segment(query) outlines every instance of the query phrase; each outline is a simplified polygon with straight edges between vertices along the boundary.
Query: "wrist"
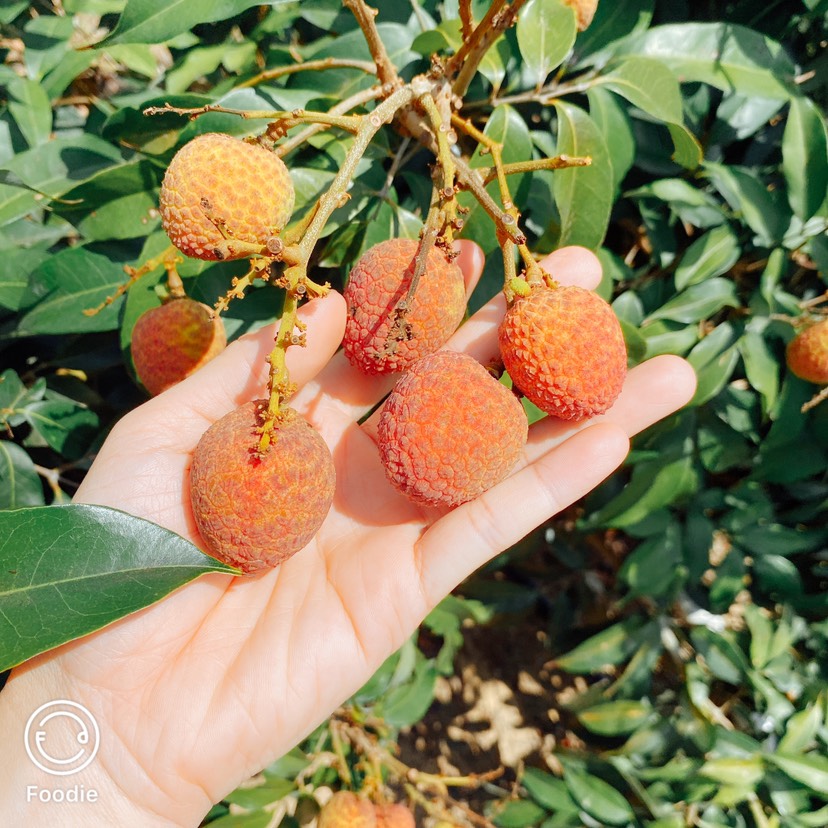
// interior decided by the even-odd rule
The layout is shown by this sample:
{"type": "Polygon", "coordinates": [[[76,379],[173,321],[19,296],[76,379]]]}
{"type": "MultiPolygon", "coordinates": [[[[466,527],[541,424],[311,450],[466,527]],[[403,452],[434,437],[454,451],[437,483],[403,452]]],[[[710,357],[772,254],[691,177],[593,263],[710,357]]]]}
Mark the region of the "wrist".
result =
{"type": "Polygon", "coordinates": [[[0,694],[0,742],[3,746],[0,777],[0,824],[30,828],[57,825],[67,828],[88,828],[117,825],[123,828],[169,828],[189,824],[176,822],[150,811],[131,799],[113,771],[119,767],[115,746],[106,744],[106,733],[90,707],[74,699],[53,660],[15,671],[0,694]]]}

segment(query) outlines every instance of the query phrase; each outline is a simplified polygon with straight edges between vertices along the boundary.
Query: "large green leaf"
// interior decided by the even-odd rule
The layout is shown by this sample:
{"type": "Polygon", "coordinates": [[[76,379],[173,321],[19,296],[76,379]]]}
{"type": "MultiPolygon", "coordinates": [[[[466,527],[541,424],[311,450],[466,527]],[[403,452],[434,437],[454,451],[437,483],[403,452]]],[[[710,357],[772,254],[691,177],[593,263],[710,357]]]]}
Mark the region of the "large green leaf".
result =
{"type": "Polygon", "coordinates": [[[735,234],[728,225],[721,225],[712,229],[695,240],[686,251],[676,269],[675,278],[676,289],[680,291],[687,287],[727,273],[740,257],[741,248],[735,234]]]}
{"type": "Polygon", "coordinates": [[[17,509],[21,507],[38,506],[44,503],[42,484],[33,462],[25,450],[9,440],[0,440],[0,509],[17,509]]]}
{"type": "Polygon", "coordinates": [[[559,246],[575,244],[590,248],[598,248],[603,241],[609,221],[614,189],[613,173],[607,143],[595,123],[585,111],[569,103],[558,101],[555,105],[558,116],[558,136],[557,153],[575,156],[589,156],[593,163],[588,167],[576,167],[557,171],[554,180],[554,193],[561,219],[561,229],[558,241],[559,246]]]}
{"type": "Polygon", "coordinates": [[[778,767],[791,778],[811,788],[824,796],[828,794],[828,757],[817,755],[804,755],[776,753],[768,754],[766,758],[778,767]]]}
{"type": "Polygon", "coordinates": [[[632,616],[605,629],[586,640],[564,655],[556,659],[556,666],[571,673],[586,674],[600,670],[609,665],[617,665],[628,658],[638,647],[646,637],[647,628],[642,617],[632,616]]]}
{"type": "Polygon", "coordinates": [[[795,215],[804,222],[815,214],[825,200],[828,187],[828,147],[824,117],[814,102],[807,98],[797,97],[792,100],[782,141],[783,170],[788,188],[788,200],[795,215]]]}
{"type": "Polygon", "coordinates": [[[603,823],[615,826],[627,825],[634,817],[634,812],[624,796],[605,781],[570,763],[564,762],[564,779],[573,798],[589,815],[603,823]]]}
{"type": "Polygon", "coordinates": [[[20,320],[18,331],[22,334],[54,334],[114,330],[118,324],[118,312],[123,299],[118,300],[93,316],[86,316],[83,311],[97,306],[113,293],[126,279],[122,266],[99,254],[94,253],[82,247],[65,249],[42,264],[34,274],[46,289],[53,290],[20,320]]]}
{"type": "Polygon", "coordinates": [[[653,58],[633,56],[625,59],[613,70],[601,75],[596,79],[596,83],[606,86],[648,114],[662,121],[680,123],[683,119],[681,94],[677,78],[664,62],[653,58]]]}
{"type": "Polygon", "coordinates": [[[190,580],[209,572],[236,573],[233,569],[203,554],[188,541],[162,527],[117,510],[96,506],[74,504],[0,512],[0,670],[8,669],[35,655],[99,629],[124,616],[155,603],[190,580]]]}
{"type": "Polygon", "coordinates": [[[103,43],[110,45],[118,43],[157,43],[165,41],[187,31],[195,25],[223,20],[238,14],[253,6],[263,4],[254,0],[199,0],[195,3],[190,0],[171,0],[161,3],[156,0],[129,0],[115,28],[110,35],[103,43]]]}
{"type": "Polygon", "coordinates": [[[662,62],[671,69],[681,82],[702,81],[725,91],[767,98],[788,99],[795,92],[794,65],[780,44],[772,39],[745,27],[723,22],[710,23],[682,23],[657,26],[624,42],[618,50],[618,54],[637,55],[652,58],[662,62]]]}
{"type": "Polygon", "coordinates": [[[695,322],[708,318],[724,307],[739,307],[740,303],[733,282],[723,278],[712,278],[700,284],[694,284],[678,294],[648,316],[645,322],[650,322],[659,319],[667,319],[683,323],[695,322]]]}
{"type": "Polygon", "coordinates": [[[517,26],[517,38],[520,52],[529,74],[536,86],[540,87],[550,72],[562,62],[572,48],[577,32],[576,19],[574,9],[560,0],[530,0],[520,11],[517,26]]]}

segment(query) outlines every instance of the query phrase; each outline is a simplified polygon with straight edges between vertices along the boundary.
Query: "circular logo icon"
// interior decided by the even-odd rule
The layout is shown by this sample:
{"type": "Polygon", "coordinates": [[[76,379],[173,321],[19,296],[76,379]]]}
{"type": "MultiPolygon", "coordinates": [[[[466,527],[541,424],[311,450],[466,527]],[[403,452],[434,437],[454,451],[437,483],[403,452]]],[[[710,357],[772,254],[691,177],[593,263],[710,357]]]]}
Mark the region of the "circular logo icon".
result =
{"type": "Polygon", "coordinates": [[[24,735],[24,743],[28,756],[37,767],[52,775],[65,776],[77,773],[91,763],[98,751],[100,738],[98,725],[92,714],[81,704],[67,700],[55,700],[41,705],[32,713],[27,722],[24,735]]]}

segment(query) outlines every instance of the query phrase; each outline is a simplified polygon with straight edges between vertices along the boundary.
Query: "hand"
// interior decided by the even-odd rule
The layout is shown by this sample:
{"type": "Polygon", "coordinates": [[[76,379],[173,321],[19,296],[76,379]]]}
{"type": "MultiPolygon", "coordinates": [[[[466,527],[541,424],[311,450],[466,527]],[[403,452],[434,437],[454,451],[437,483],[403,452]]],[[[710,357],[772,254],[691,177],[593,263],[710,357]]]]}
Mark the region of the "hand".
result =
{"type": "MultiPolygon", "coordinates": [[[[344,331],[345,305],[337,292],[303,307],[309,346],[288,351],[290,373],[301,389],[292,403],[324,435],[337,465],[337,491],[330,514],[312,544],[276,569],[253,577],[206,576],[155,605],[88,637],[32,660],[14,672],[0,700],[0,720],[10,745],[37,704],[63,697],[85,704],[99,721],[103,741],[94,765],[122,825],[196,825],[212,803],[296,744],[370,677],[444,595],[485,562],[596,486],[625,459],[629,436],[676,410],[693,395],[694,375],[683,359],[661,356],[631,370],[620,398],[608,413],[589,423],[566,423],[549,418],[532,427],[524,458],[509,478],[479,498],[450,511],[419,508],[394,491],[386,481],[372,436],[372,420],[362,427],[355,423],[389,391],[393,379],[362,376],[336,351],[344,331]]],[[[155,522],[199,543],[187,498],[186,478],[192,450],[207,426],[233,408],[263,394],[272,329],[245,336],[194,376],[128,414],[111,431],[75,500],[115,507],[155,522]]],[[[497,353],[496,325],[504,310],[500,296],[464,324],[447,346],[489,362],[497,353]]],[[[559,281],[595,288],[601,267],[591,252],[565,247],[542,263],[559,281]]],[[[464,243],[459,260],[471,290],[484,263],[478,247],[464,243]]],[[[81,821],[87,826],[94,817],[91,805],[81,821]]]]}

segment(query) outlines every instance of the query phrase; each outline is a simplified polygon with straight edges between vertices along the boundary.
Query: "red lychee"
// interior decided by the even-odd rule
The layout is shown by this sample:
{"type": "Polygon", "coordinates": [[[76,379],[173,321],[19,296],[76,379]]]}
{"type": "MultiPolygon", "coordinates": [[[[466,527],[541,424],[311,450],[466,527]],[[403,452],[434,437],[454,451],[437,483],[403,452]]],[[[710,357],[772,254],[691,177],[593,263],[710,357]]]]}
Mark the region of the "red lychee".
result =
{"type": "Polygon", "coordinates": [[[377,828],[376,816],[373,804],[366,799],[348,791],[339,791],[331,798],[321,810],[317,822],[317,828],[377,828]]]}
{"type": "Polygon", "coordinates": [[[410,809],[401,804],[396,803],[392,804],[376,804],[376,828],[415,828],[415,823],[414,816],[410,809]]]}
{"type": "Polygon", "coordinates": [[[271,238],[280,234],[293,212],[295,193],[287,168],[280,158],[262,146],[219,133],[207,133],[194,138],[175,154],[163,179],[159,200],[162,225],[175,246],[188,256],[208,260],[238,259],[250,255],[249,245],[264,247],[271,238]]]}
{"type": "Polygon", "coordinates": [[[222,417],[205,432],[195,449],[190,472],[191,502],[199,533],[213,555],[247,573],[276,566],[304,547],[314,536],[328,513],[334,495],[335,471],[330,451],[319,433],[293,409],[287,409],[274,434],[274,443],[265,454],[259,452],[261,413],[267,406],[266,400],[245,404],[222,417]]]}
{"type": "Polygon", "coordinates": [[[223,322],[205,305],[186,297],[172,299],[161,305],[148,310],[139,317],[132,330],[130,348],[137,376],[151,395],[157,395],[192,374],[223,350],[227,344],[223,322]]]}
{"type": "Polygon", "coordinates": [[[516,388],[543,411],[562,419],[575,420],[603,413],[612,405],[621,391],[627,370],[626,348],[620,324],[610,305],[593,292],[577,286],[535,287],[527,296],[517,298],[507,311],[499,327],[499,340],[503,362],[516,388]]]}
{"type": "Polygon", "coordinates": [[[378,425],[378,446],[387,477],[394,487],[416,502],[428,505],[456,505],[478,496],[505,478],[517,462],[527,438],[528,422],[522,406],[512,393],[469,355],[440,350],[418,361],[399,380],[383,406],[378,425]]]}
{"type": "Polygon", "coordinates": [[[460,268],[435,247],[429,250],[425,269],[417,284],[407,312],[401,321],[408,326],[408,334],[401,337],[394,334],[395,308],[405,298],[413,277],[419,242],[407,239],[392,239],[376,244],[363,254],[351,272],[344,294],[347,304],[348,314],[343,345],[348,360],[366,374],[384,374],[405,370],[417,360],[441,347],[462,321],[466,306],[464,281],[460,268]]]}
{"type": "Polygon", "coordinates": [[[786,360],[789,368],[797,376],[807,381],[820,385],[828,384],[828,319],[824,319],[806,328],[796,335],[789,343],[786,350],[786,360]]]}

